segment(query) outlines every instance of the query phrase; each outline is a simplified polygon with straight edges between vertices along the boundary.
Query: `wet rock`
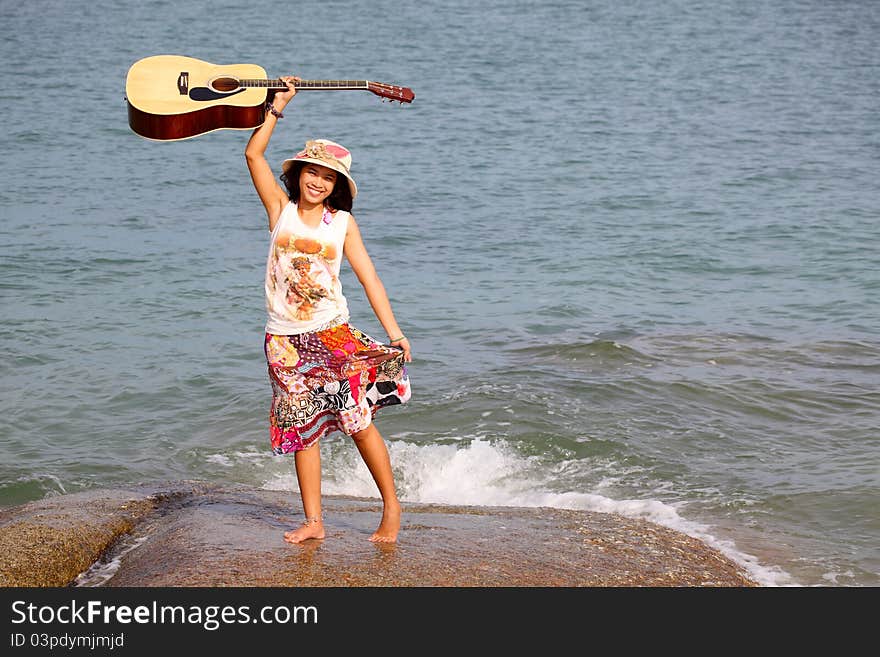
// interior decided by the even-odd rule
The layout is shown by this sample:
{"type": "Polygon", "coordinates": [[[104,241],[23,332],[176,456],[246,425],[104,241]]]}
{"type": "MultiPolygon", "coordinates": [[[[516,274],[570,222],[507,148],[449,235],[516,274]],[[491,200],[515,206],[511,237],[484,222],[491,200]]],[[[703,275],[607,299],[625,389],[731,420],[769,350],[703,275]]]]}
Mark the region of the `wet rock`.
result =
{"type": "Polygon", "coordinates": [[[283,541],[283,533],[302,520],[297,493],[180,482],[153,489],[105,490],[48,499],[0,511],[0,584],[11,586],[58,586],[73,583],[92,586],[245,586],[446,586],[755,586],[739,565],[695,538],[652,523],[604,513],[543,508],[474,507],[404,503],[403,523],[397,544],[373,544],[367,540],[379,522],[382,507],[377,500],[325,496],[324,501],[326,538],[292,546],[283,541]]]}
{"type": "Polygon", "coordinates": [[[63,586],[68,584],[80,573],[87,569],[107,551],[121,535],[131,531],[137,523],[155,510],[157,501],[141,494],[123,490],[101,490],[92,492],[52,497],[30,504],[0,509],[0,586],[63,586]]]}

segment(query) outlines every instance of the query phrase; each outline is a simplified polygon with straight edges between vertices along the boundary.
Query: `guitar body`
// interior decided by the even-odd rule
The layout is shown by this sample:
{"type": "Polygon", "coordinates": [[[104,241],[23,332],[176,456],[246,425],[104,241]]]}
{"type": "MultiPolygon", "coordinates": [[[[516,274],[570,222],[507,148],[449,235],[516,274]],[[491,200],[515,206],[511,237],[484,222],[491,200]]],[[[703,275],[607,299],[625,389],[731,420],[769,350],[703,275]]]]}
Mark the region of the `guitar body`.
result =
{"type": "Polygon", "coordinates": [[[163,141],[185,139],[220,129],[254,129],[264,122],[268,89],[264,87],[239,87],[233,83],[241,79],[265,79],[266,73],[262,67],[252,64],[216,65],[194,58],[172,55],[158,55],[141,59],[130,67],[126,81],[129,124],[133,131],[144,138],[163,141]]]}

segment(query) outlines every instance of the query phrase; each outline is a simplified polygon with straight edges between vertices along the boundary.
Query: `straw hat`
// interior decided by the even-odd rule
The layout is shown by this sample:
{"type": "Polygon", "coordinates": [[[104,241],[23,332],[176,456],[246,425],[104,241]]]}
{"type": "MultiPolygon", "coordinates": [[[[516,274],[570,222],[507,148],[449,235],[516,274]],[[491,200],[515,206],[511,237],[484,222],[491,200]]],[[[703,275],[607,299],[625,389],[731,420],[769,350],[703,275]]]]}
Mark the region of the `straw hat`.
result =
{"type": "Polygon", "coordinates": [[[348,181],[352,199],[357,195],[357,186],[350,173],[351,159],[351,153],[341,145],[332,141],[324,139],[306,141],[305,148],[292,157],[282,162],[282,172],[287,175],[295,162],[308,162],[327,167],[345,176],[348,181]]]}

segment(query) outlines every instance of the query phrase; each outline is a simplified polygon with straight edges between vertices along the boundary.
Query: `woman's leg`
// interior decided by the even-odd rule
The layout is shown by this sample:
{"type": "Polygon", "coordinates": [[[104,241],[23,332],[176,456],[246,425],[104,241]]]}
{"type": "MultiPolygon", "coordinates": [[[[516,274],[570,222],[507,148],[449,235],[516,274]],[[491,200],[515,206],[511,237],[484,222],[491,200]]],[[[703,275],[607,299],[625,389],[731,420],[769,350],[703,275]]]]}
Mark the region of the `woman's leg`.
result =
{"type": "Polygon", "coordinates": [[[379,526],[369,540],[376,542],[395,542],[400,526],[401,507],[395,489],[389,454],[384,440],[376,427],[372,423],[369,427],[352,435],[362,457],[377,485],[383,501],[383,515],[379,526]]]}
{"type": "Polygon", "coordinates": [[[287,542],[297,543],[310,538],[322,539],[325,535],[321,514],[321,472],[320,447],[317,443],[303,450],[296,451],[294,455],[296,472],[302,500],[303,508],[306,518],[303,524],[298,528],[285,533],[284,538],[287,542]]]}

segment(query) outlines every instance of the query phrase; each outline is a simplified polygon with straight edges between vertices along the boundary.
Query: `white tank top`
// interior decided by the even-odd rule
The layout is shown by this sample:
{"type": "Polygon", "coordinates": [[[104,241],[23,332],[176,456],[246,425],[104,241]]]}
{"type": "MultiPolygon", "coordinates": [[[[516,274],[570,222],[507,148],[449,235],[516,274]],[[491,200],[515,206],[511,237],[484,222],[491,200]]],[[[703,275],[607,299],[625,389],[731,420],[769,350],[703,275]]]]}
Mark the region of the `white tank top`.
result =
{"type": "Polygon", "coordinates": [[[328,221],[328,212],[317,228],[310,228],[300,220],[295,203],[289,202],[283,210],[272,232],[265,276],[265,294],[268,317],[265,331],[272,334],[291,335],[314,331],[349,319],[348,307],[339,278],[344,242],[350,214],[340,210],[328,221]]]}

